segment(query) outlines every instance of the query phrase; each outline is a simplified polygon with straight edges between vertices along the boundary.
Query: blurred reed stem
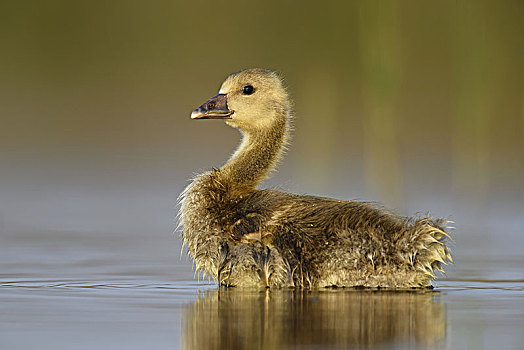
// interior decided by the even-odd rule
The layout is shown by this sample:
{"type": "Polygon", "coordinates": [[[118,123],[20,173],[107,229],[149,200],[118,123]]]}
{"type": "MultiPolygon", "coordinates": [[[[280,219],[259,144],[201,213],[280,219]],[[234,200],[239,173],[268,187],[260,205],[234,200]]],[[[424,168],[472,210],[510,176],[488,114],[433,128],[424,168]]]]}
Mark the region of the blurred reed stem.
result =
{"type": "Polygon", "coordinates": [[[399,160],[398,133],[398,119],[396,115],[402,70],[400,52],[402,46],[399,30],[399,14],[397,1],[385,2],[374,0],[360,3],[358,20],[359,26],[359,43],[361,62],[361,85],[364,108],[363,122],[365,162],[366,170],[366,181],[371,190],[378,193],[388,204],[399,208],[403,207],[402,197],[403,190],[399,160]]]}

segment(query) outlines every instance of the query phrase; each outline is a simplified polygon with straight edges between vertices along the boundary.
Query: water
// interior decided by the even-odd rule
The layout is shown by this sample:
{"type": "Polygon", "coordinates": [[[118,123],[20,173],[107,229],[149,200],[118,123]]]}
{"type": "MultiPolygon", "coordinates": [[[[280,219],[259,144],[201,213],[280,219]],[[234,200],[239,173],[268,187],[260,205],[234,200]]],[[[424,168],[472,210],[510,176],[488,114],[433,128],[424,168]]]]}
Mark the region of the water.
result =
{"type": "Polygon", "coordinates": [[[449,277],[438,281],[433,291],[417,292],[375,292],[364,290],[333,289],[314,291],[272,290],[264,291],[220,290],[213,284],[193,278],[190,262],[178,258],[176,239],[127,235],[71,235],[55,232],[39,232],[37,240],[33,234],[2,237],[2,246],[0,284],[0,348],[7,349],[300,349],[349,348],[398,348],[493,349],[503,344],[503,349],[520,349],[524,340],[524,279],[515,278],[522,272],[522,261],[514,256],[481,257],[490,264],[475,264],[475,257],[454,256],[462,264],[449,269],[449,277]],[[488,276],[481,279],[463,277],[468,276],[488,276]],[[505,275],[508,279],[494,279],[505,275]]]}

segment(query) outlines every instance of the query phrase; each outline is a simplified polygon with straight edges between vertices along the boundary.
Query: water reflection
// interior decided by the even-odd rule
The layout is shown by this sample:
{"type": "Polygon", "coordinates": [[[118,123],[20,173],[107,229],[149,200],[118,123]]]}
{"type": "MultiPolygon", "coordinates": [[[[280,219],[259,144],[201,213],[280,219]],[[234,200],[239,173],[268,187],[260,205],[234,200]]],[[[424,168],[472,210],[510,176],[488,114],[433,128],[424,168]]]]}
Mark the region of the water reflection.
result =
{"type": "Polygon", "coordinates": [[[267,291],[218,290],[207,292],[186,308],[183,317],[183,344],[185,349],[276,349],[296,346],[315,347],[333,347],[388,344],[409,345],[417,344],[434,345],[442,343],[445,336],[446,324],[446,316],[443,304],[438,301],[438,294],[430,292],[406,293],[380,292],[345,290],[299,291],[284,290],[280,291],[267,291]]]}

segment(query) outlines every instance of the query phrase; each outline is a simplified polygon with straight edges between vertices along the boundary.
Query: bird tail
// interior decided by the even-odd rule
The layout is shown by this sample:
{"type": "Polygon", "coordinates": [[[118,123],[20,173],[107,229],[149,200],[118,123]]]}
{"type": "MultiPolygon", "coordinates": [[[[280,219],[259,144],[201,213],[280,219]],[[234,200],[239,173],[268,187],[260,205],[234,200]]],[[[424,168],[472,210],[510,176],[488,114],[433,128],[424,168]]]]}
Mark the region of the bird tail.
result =
{"type": "Polygon", "coordinates": [[[445,230],[452,228],[449,224],[453,222],[443,219],[426,218],[414,219],[409,227],[410,234],[404,235],[399,242],[404,248],[399,250],[399,258],[406,264],[416,271],[421,277],[419,280],[420,284],[427,284],[428,280],[435,280],[435,270],[444,273],[443,265],[453,262],[450,251],[447,244],[451,239],[450,235],[445,230]]]}

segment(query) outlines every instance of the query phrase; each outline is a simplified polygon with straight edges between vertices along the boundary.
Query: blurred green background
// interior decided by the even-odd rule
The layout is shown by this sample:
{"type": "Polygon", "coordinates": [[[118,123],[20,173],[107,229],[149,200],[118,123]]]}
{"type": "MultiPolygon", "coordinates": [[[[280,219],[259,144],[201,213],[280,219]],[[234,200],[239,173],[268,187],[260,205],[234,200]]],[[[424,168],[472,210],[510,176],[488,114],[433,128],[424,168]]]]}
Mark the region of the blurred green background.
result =
{"type": "Polygon", "coordinates": [[[377,200],[405,215],[426,211],[456,220],[456,254],[483,260],[486,249],[524,260],[515,243],[522,245],[524,198],[524,2],[516,1],[223,1],[47,1],[1,2],[0,10],[0,229],[3,237],[24,235],[30,239],[42,232],[60,232],[63,237],[80,234],[85,237],[118,234],[148,238],[172,245],[174,258],[178,255],[179,241],[173,237],[176,198],[195,173],[224,163],[240,139],[236,131],[217,121],[190,121],[190,111],[214,94],[227,74],[252,66],[278,70],[285,79],[295,103],[295,139],[278,173],[264,184],[292,191],[351,199],[377,200]]]}

